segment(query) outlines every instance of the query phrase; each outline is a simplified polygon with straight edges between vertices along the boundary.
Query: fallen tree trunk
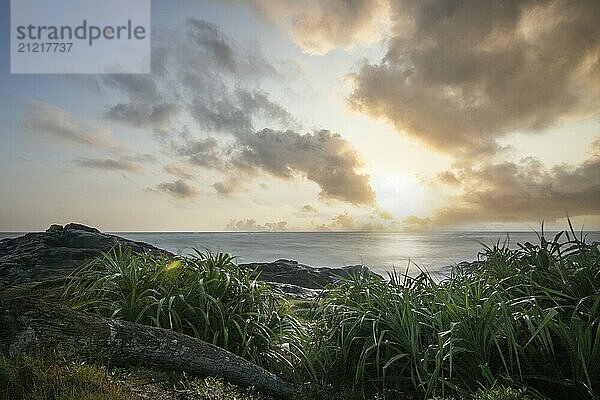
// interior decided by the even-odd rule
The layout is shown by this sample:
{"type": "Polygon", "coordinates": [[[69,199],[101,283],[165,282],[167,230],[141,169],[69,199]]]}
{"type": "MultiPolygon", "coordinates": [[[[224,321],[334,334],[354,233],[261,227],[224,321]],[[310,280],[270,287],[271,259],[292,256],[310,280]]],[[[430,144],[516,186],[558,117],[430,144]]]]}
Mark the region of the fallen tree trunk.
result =
{"type": "Polygon", "coordinates": [[[57,350],[68,357],[95,362],[107,363],[116,366],[136,366],[156,367],[161,369],[186,371],[194,375],[218,377],[242,386],[253,386],[259,390],[284,398],[290,398],[295,392],[294,386],[262,368],[230,352],[195,338],[169,330],[101,317],[87,313],[75,311],[60,305],[45,304],[27,297],[8,298],[4,297],[0,299],[0,343],[11,357],[40,351],[57,350]]]}

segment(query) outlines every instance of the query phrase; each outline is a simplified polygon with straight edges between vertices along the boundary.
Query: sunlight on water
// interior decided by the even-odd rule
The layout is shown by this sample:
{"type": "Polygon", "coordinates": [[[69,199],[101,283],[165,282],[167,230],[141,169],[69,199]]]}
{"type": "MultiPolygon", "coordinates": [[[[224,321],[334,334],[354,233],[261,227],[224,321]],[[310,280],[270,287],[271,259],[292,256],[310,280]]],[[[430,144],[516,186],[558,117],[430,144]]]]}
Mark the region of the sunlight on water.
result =
{"type": "MultiPolygon", "coordinates": [[[[477,259],[478,252],[482,250],[482,243],[489,245],[507,240],[507,234],[499,232],[449,232],[418,235],[403,233],[337,233],[333,232],[321,233],[262,233],[121,233],[121,235],[133,240],[143,241],[176,253],[190,253],[194,247],[214,251],[228,252],[238,256],[238,262],[271,261],[282,258],[296,260],[307,265],[339,267],[346,265],[363,264],[380,273],[385,273],[395,268],[404,272],[410,261],[420,267],[431,272],[444,272],[447,267],[463,261],[472,261],[477,259]]],[[[508,234],[511,246],[515,247],[517,242],[530,241],[536,244],[537,238],[534,232],[514,232],[508,234]]],[[[588,234],[589,240],[600,240],[600,231],[588,234]]],[[[411,273],[415,273],[419,269],[414,265],[410,265],[411,273]]]]}

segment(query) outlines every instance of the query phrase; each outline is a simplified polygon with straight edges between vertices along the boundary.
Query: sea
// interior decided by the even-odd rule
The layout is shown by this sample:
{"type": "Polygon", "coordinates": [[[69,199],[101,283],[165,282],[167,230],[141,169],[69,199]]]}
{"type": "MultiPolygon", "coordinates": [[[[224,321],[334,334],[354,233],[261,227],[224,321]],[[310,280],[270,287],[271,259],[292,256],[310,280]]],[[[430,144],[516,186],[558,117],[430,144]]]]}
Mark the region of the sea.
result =
{"type": "MultiPolygon", "coordinates": [[[[423,270],[439,278],[446,276],[454,265],[464,261],[476,261],[486,246],[498,244],[515,248],[518,243],[540,243],[536,232],[430,232],[421,234],[409,233],[337,232],[112,232],[112,233],[132,240],[145,242],[177,254],[190,254],[196,249],[200,251],[225,252],[234,255],[239,263],[258,262],[267,262],[279,259],[295,260],[305,265],[336,267],[361,264],[384,276],[393,271],[414,275],[423,270]]],[[[600,231],[583,232],[589,242],[600,241],[600,231]]],[[[0,233],[0,239],[19,236],[24,233],[0,233]]],[[[545,232],[545,238],[553,238],[556,232],[545,232]]]]}

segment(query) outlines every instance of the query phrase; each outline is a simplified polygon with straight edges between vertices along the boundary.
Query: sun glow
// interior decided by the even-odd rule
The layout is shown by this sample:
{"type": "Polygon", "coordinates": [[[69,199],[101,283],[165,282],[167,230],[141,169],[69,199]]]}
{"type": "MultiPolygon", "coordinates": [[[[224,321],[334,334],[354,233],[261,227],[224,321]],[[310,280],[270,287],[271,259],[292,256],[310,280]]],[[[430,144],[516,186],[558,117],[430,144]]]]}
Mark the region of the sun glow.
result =
{"type": "Polygon", "coordinates": [[[382,208],[392,213],[396,219],[401,219],[409,215],[418,214],[422,213],[425,208],[424,200],[425,189],[416,177],[413,175],[402,173],[393,173],[395,174],[375,175],[372,176],[372,185],[376,193],[377,200],[382,208]]]}

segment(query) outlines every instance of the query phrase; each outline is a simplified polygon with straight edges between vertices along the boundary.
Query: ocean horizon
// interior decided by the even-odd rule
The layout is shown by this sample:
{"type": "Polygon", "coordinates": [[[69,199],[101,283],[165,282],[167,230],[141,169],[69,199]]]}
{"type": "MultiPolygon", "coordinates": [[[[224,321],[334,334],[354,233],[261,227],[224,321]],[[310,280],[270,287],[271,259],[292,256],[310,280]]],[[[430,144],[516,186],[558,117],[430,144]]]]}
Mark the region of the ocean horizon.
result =
{"type": "MultiPolygon", "coordinates": [[[[177,254],[192,254],[196,248],[200,251],[225,252],[234,255],[238,263],[261,262],[268,262],[280,259],[294,260],[307,265],[318,267],[322,266],[337,267],[360,264],[368,266],[371,270],[384,275],[392,271],[405,272],[407,268],[412,276],[422,270],[437,276],[447,275],[453,266],[464,261],[475,261],[486,246],[505,243],[512,248],[516,248],[518,243],[530,242],[535,244],[540,242],[535,231],[446,231],[444,232],[410,233],[356,232],[108,232],[132,240],[144,242],[177,254]]],[[[600,231],[583,231],[589,241],[600,241],[600,231]]],[[[27,232],[0,232],[0,240],[19,236],[27,232]]],[[[546,239],[552,239],[557,232],[544,232],[546,239]]]]}

